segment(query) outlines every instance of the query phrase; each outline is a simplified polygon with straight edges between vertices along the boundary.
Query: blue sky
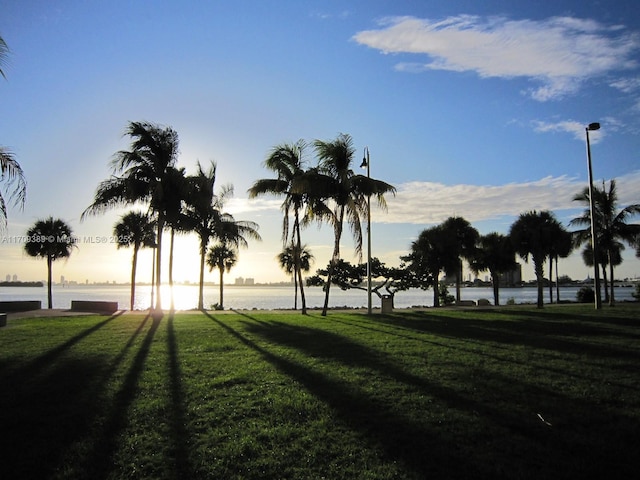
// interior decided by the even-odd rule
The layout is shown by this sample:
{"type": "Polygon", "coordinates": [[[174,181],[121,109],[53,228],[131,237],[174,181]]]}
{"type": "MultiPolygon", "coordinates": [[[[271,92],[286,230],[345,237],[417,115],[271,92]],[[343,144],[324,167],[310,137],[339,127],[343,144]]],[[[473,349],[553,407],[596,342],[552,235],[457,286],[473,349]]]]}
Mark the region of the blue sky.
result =
{"type": "MultiPolygon", "coordinates": [[[[278,199],[247,200],[246,191],[256,179],[272,176],[261,164],[271,147],[283,142],[335,138],[340,131],[352,135],[358,152],[356,166],[366,145],[371,153],[371,175],[399,188],[387,212],[373,210],[373,254],[394,266],[421,230],[454,215],[465,217],[482,233],[507,231],[519,213],[550,208],[565,224],[582,210],[570,199],[587,184],[585,125],[600,121],[602,128],[591,137],[595,181],[617,179],[621,206],[640,202],[640,21],[635,0],[599,1],[330,1],[92,1],[0,0],[0,33],[11,50],[0,87],[0,144],[12,149],[26,174],[29,189],[24,210],[10,209],[6,238],[23,234],[38,219],[52,215],[68,222],[81,240],[69,261],[54,266],[54,276],[80,281],[128,280],[130,252],[89,240],[109,235],[123,210],[80,222],[80,214],[92,201],[96,186],[111,173],[107,164],[114,153],[130,144],[122,135],[129,121],[146,120],[173,127],[180,135],[180,164],[193,173],[196,163],[218,162],[218,184],[233,183],[236,195],[228,207],[237,218],[259,222],[263,243],[252,242],[229,277],[254,277],[258,281],[286,280],[274,260],[281,247],[281,217],[278,199]]],[[[23,279],[46,278],[45,262],[25,257],[19,244],[0,243],[0,277],[16,273],[23,279]]],[[[197,240],[186,236],[178,241],[176,279],[197,279],[197,240]]],[[[329,228],[310,227],[303,234],[319,268],[327,263],[333,242],[329,228]]],[[[577,256],[561,263],[561,270],[575,278],[585,278],[589,272],[577,256]]],[[[618,276],[640,276],[640,262],[628,248],[618,276]]],[[[343,258],[354,262],[352,241],[347,235],[343,242],[343,258]]],[[[150,254],[142,256],[140,279],[149,279],[150,254]]],[[[533,278],[532,265],[523,265],[524,276],[533,278]]],[[[309,165],[316,163],[309,149],[309,165]]]]}

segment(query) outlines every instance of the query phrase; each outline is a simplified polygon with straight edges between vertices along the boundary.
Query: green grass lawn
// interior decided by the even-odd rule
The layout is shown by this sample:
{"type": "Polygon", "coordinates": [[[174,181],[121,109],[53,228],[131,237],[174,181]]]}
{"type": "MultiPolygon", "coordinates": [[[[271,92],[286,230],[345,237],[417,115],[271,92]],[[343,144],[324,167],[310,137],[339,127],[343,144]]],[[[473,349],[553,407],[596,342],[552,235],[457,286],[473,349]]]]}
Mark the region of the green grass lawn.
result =
{"type": "Polygon", "coordinates": [[[0,332],[0,479],[253,479],[522,478],[636,478],[640,458],[640,306],[630,304],[594,311],[591,306],[548,306],[541,310],[522,306],[493,309],[406,311],[385,316],[331,312],[328,317],[260,312],[167,314],[159,320],[141,314],[12,320],[0,332]]]}

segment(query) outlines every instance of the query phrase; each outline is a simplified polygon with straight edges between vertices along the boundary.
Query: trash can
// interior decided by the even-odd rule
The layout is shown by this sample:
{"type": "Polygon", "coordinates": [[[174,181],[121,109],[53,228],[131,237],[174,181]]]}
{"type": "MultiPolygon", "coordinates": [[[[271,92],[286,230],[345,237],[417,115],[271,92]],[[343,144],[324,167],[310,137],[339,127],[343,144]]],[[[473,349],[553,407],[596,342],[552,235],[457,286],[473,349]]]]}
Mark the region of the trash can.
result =
{"type": "Polygon", "coordinates": [[[391,313],[393,310],[393,300],[391,295],[382,295],[381,302],[381,313],[391,313]]]}

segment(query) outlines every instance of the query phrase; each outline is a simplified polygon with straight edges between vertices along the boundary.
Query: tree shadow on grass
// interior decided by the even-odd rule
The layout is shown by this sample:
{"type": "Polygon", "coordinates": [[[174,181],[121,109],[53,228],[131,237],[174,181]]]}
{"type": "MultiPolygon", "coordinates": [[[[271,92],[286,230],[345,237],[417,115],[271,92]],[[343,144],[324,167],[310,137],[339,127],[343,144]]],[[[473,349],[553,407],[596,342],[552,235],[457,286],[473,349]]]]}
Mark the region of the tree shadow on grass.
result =
{"type": "MultiPolygon", "coordinates": [[[[463,455],[455,443],[448,439],[445,431],[439,431],[426,423],[417,423],[401,414],[395,406],[366,394],[348,383],[333,378],[272,351],[266,346],[259,344],[226,323],[205,312],[208,317],[246,346],[257,352],[266,360],[283,373],[297,381],[316,397],[330,406],[342,423],[359,432],[375,447],[384,450],[388,462],[401,462],[418,478],[429,476],[436,478],[490,478],[487,473],[479,471],[477,465],[463,455]]],[[[275,322],[246,322],[244,326],[248,332],[270,342],[301,350],[311,357],[331,358],[347,365],[378,369],[385,375],[422,389],[430,395],[445,399],[454,407],[469,411],[484,408],[474,401],[450,391],[443,392],[443,387],[428,382],[381,360],[370,350],[343,337],[328,332],[306,327],[292,327],[275,322]]]]}
{"type": "Polygon", "coordinates": [[[635,339],[639,335],[634,331],[622,332],[618,330],[614,331],[605,326],[583,324],[579,322],[570,323],[549,321],[548,315],[542,320],[531,318],[531,316],[519,317],[514,321],[483,318],[488,312],[474,312],[474,317],[446,316],[419,311],[415,312],[380,316],[379,322],[386,325],[453,339],[478,341],[483,343],[492,342],[497,344],[518,345],[573,354],[585,354],[596,357],[611,358],[632,361],[640,361],[640,352],[636,349],[626,348],[598,341],[607,336],[614,336],[624,339],[635,339]]]}
{"type": "Polygon", "coordinates": [[[635,433],[640,426],[637,420],[626,412],[638,402],[627,402],[626,410],[621,412],[586,395],[579,397],[538,384],[536,377],[517,379],[481,367],[459,372],[463,377],[455,388],[409,372],[386,355],[341,335],[321,329],[276,321],[264,322],[241,322],[246,333],[263,339],[266,343],[249,340],[241,332],[226,327],[282,371],[294,378],[319,398],[328,403],[345,423],[365,434],[375,444],[380,445],[391,458],[400,460],[419,475],[443,475],[447,478],[516,476],[523,478],[551,477],[558,478],[629,477],[635,470],[635,433]],[[388,382],[400,382],[419,392],[422,397],[432,397],[437,401],[429,406],[464,412],[460,422],[468,426],[475,422],[474,418],[481,418],[489,431],[456,438],[445,431],[404,416],[392,405],[341,381],[333,379],[318,371],[277,354],[269,345],[276,345],[300,351],[306,356],[351,367],[355,370],[373,369],[388,382]],[[490,471],[478,472],[474,463],[483,452],[495,459],[490,471]],[[480,442],[475,453],[469,452],[475,442],[480,442]]]}
{"type": "Polygon", "coordinates": [[[98,354],[91,356],[64,356],[65,352],[118,316],[114,315],[87,329],[31,361],[21,368],[17,368],[6,375],[0,375],[0,383],[3,387],[0,397],[0,449],[2,456],[0,463],[0,478],[51,478],[69,446],[83,437],[97,414],[96,405],[103,397],[102,384],[99,380],[109,373],[111,365],[106,357],[98,354]]]}

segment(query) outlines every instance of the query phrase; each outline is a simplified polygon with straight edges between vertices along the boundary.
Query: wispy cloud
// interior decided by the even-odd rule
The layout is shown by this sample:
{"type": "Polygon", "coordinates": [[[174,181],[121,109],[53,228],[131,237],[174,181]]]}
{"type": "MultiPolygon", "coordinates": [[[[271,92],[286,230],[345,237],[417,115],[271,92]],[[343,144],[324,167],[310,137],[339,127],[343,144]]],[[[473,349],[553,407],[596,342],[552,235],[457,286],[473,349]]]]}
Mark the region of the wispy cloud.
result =
{"type": "MultiPolygon", "coordinates": [[[[572,120],[567,120],[555,122],[533,121],[534,131],[539,133],[562,132],[571,134],[576,140],[585,141],[586,137],[585,130],[585,123],[572,120]]],[[[603,140],[604,134],[602,130],[590,131],[590,139],[591,143],[595,144],[603,140]]]]}
{"type": "MultiPolygon", "coordinates": [[[[542,85],[527,92],[533,98],[540,101],[555,99],[577,91],[584,80],[639,66],[635,58],[640,47],[640,35],[619,26],[606,26],[593,20],[564,17],[554,17],[543,21],[525,20],[512,20],[505,17],[482,18],[478,16],[460,15],[437,21],[412,17],[396,17],[383,20],[380,29],[361,31],[352,37],[356,42],[387,53],[409,53],[428,55],[431,61],[425,63],[398,63],[396,69],[415,72],[426,70],[473,71],[482,77],[516,78],[521,77],[532,79],[542,85]]],[[[622,82],[617,88],[628,88],[622,82]]]]}
{"type": "MultiPolygon", "coordinates": [[[[382,223],[430,224],[439,223],[453,215],[461,216],[471,222],[491,220],[514,216],[530,210],[543,210],[560,211],[582,208],[571,199],[586,186],[585,182],[566,176],[554,177],[550,176],[536,181],[495,186],[462,185],[447,185],[429,182],[412,182],[401,185],[396,196],[388,200],[389,209],[386,214],[376,214],[375,221],[382,223]]],[[[637,193],[640,189],[640,170],[616,179],[619,195],[620,206],[638,202],[637,193]]]]}
{"type": "MultiPolygon", "coordinates": [[[[461,216],[471,222],[487,221],[513,217],[530,210],[550,210],[556,212],[568,211],[583,208],[571,199],[586,187],[586,182],[567,176],[554,177],[550,176],[534,181],[492,186],[463,184],[449,185],[433,182],[410,182],[399,185],[396,196],[387,198],[388,208],[387,212],[374,210],[372,219],[375,223],[390,224],[437,224],[454,215],[461,216]]],[[[638,203],[637,193],[640,189],[640,170],[616,179],[620,206],[638,203]]],[[[249,199],[235,199],[229,206],[233,213],[279,211],[281,200],[249,199]]]]}

